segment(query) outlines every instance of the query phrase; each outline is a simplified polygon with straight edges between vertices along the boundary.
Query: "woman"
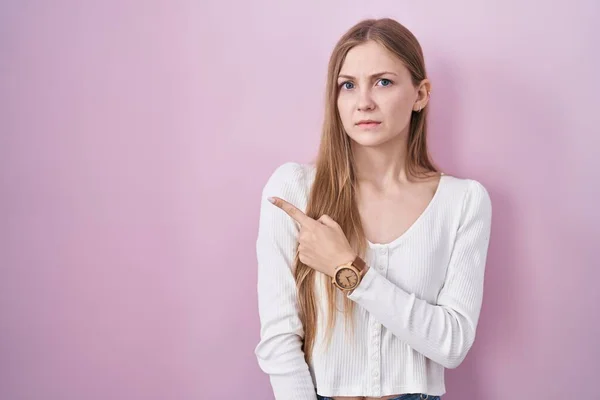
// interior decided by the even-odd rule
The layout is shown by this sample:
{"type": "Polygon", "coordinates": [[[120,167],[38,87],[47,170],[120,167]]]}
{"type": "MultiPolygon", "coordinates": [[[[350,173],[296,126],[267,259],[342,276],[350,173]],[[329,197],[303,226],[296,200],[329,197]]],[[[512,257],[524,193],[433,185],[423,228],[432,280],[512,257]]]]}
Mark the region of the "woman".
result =
{"type": "Polygon", "coordinates": [[[487,191],[479,181],[440,174],[429,158],[426,142],[428,104],[431,86],[426,74],[422,50],[416,38],[403,26],[391,19],[365,20],[351,28],[338,42],[329,61],[325,116],[321,144],[315,165],[289,162],[277,167],[263,189],[257,245],[259,310],[261,322],[261,339],[255,350],[261,369],[269,375],[276,399],[437,399],[445,393],[444,369],[456,367],[462,362],[473,343],[482,301],[484,272],[491,227],[491,202],[487,191]]]}

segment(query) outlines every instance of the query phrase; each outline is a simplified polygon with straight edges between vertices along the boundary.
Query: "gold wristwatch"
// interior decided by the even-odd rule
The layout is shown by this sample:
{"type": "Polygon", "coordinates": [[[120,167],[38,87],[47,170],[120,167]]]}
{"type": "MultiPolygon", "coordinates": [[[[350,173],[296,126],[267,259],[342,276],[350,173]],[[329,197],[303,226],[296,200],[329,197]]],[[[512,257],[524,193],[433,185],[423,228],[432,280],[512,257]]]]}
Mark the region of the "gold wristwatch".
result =
{"type": "Polygon", "coordinates": [[[340,265],[335,269],[333,278],[332,279],[332,283],[342,291],[350,291],[355,289],[361,281],[365,271],[366,263],[357,255],[356,258],[351,262],[340,265]]]}

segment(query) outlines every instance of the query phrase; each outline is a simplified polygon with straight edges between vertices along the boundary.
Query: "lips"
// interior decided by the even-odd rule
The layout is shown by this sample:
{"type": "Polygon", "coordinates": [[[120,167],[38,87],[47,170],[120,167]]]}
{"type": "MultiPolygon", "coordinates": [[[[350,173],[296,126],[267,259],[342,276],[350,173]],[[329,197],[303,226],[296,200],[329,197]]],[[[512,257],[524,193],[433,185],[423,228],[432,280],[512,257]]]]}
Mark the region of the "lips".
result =
{"type": "Polygon", "coordinates": [[[380,121],[368,120],[362,120],[355,124],[358,126],[364,128],[376,127],[377,126],[381,123],[380,121]]]}

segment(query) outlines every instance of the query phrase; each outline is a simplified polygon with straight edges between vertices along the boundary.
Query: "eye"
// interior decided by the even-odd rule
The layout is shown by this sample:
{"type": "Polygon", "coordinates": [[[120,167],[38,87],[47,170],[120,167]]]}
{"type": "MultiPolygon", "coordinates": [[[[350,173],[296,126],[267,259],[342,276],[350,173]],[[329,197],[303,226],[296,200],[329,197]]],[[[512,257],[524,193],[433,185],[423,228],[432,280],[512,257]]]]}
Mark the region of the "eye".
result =
{"type": "Polygon", "coordinates": [[[354,84],[353,83],[349,81],[345,81],[340,84],[340,87],[347,90],[350,90],[354,88],[354,84]]]}
{"type": "Polygon", "coordinates": [[[380,82],[381,86],[390,86],[392,83],[392,81],[388,79],[383,78],[378,81],[378,85],[380,82]]]}

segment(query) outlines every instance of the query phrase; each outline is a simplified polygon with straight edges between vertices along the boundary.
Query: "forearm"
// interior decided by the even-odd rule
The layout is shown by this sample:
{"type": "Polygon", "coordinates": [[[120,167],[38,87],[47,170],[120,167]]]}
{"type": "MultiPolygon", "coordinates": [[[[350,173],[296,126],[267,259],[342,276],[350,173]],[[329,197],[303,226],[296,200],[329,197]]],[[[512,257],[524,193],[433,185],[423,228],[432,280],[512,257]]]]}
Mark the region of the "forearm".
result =
{"type": "Polygon", "coordinates": [[[348,297],[359,304],[375,317],[385,327],[420,353],[447,368],[454,368],[460,364],[469,350],[474,340],[475,330],[473,319],[457,310],[450,307],[439,305],[433,305],[398,287],[381,275],[374,269],[370,269],[365,274],[361,283],[348,297]]]}

